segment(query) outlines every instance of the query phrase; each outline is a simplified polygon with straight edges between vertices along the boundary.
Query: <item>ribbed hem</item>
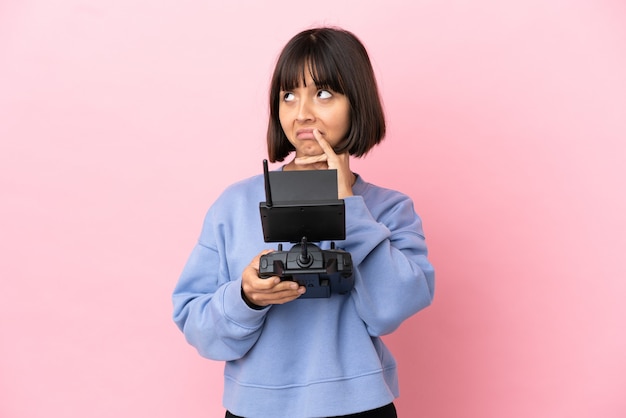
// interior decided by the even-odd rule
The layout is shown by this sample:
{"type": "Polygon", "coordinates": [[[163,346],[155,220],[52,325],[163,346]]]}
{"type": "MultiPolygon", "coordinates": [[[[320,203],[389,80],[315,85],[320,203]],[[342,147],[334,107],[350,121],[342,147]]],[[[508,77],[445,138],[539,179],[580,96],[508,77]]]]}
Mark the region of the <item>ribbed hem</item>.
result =
{"type": "Polygon", "coordinates": [[[276,418],[277,416],[295,418],[307,418],[346,415],[377,408],[390,403],[398,396],[397,376],[395,367],[386,370],[347,379],[331,380],[304,385],[295,385],[280,387],[267,387],[251,386],[239,383],[226,376],[223,402],[225,407],[234,414],[251,418],[276,418]]]}

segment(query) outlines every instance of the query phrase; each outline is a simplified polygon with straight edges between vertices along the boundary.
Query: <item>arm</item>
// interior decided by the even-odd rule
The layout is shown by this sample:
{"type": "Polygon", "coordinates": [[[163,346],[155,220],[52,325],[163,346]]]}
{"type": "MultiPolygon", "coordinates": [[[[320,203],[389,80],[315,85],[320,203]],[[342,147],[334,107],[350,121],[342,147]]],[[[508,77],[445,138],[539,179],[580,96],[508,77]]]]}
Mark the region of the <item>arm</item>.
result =
{"type": "Polygon", "coordinates": [[[225,251],[219,249],[217,242],[223,242],[223,228],[215,228],[211,210],[206,217],[200,240],[193,250],[190,256],[173,293],[173,317],[176,324],[183,332],[188,342],[197,349],[202,356],[217,360],[233,360],[242,357],[253,346],[261,332],[267,312],[269,308],[259,310],[250,308],[241,297],[242,278],[231,279],[227,265],[225,251]]]}
{"type": "Polygon", "coordinates": [[[374,218],[361,196],[353,196],[345,199],[346,205],[347,239],[344,248],[352,254],[353,262],[355,266],[355,288],[351,295],[360,316],[366,324],[370,335],[377,336],[392,333],[403,321],[430,304],[434,293],[434,270],[427,258],[427,251],[421,221],[414,211],[412,202],[408,197],[396,192],[379,196],[379,200],[385,200],[384,208],[374,218]]]}
{"type": "Polygon", "coordinates": [[[324,152],[320,155],[295,158],[296,164],[314,169],[336,169],[338,174],[338,197],[345,200],[346,208],[346,240],[341,246],[351,254],[355,268],[355,288],[351,294],[360,316],[366,324],[370,335],[377,336],[391,333],[406,319],[431,303],[434,291],[434,270],[427,258],[427,251],[421,221],[415,212],[411,201],[406,195],[381,189],[372,192],[379,195],[370,197],[370,201],[385,209],[377,209],[373,216],[362,196],[354,196],[352,188],[355,178],[349,167],[349,157],[347,153],[337,154],[316,129],[313,134],[324,152]]]}

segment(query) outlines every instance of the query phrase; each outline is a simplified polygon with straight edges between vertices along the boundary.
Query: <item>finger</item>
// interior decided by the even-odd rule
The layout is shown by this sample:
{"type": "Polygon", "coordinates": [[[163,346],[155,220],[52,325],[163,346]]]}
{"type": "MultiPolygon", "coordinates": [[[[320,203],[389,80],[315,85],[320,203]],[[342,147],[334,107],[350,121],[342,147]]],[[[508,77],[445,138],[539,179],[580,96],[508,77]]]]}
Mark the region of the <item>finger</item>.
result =
{"type": "Polygon", "coordinates": [[[244,291],[247,295],[258,292],[266,292],[270,291],[275,286],[280,283],[280,278],[277,276],[267,278],[263,278],[259,277],[259,271],[251,265],[248,265],[242,274],[242,287],[244,291]]]}
{"type": "Polygon", "coordinates": [[[257,270],[259,269],[259,264],[261,256],[270,253],[274,251],[273,249],[265,249],[255,256],[251,262],[250,265],[251,266],[257,270]]]}
{"type": "Polygon", "coordinates": [[[322,133],[317,128],[313,130],[314,139],[315,138],[322,149],[326,155],[331,156],[331,157],[336,155],[336,154],[333,149],[330,145],[323,137],[322,133]]]}
{"type": "Polygon", "coordinates": [[[312,165],[322,163],[326,164],[328,160],[328,156],[325,154],[319,154],[321,155],[310,156],[300,157],[296,157],[294,161],[298,165],[312,165]]]}
{"type": "Polygon", "coordinates": [[[267,289],[264,293],[269,295],[270,294],[277,297],[282,294],[292,294],[295,292],[297,293],[302,286],[298,283],[294,281],[288,280],[281,280],[279,279],[277,284],[273,285],[271,288],[267,289]]]}
{"type": "Polygon", "coordinates": [[[291,282],[287,282],[287,287],[281,286],[279,291],[275,289],[271,292],[263,293],[255,293],[248,298],[254,303],[263,306],[271,304],[282,304],[293,300],[304,294],[306,290],[303,286],[299,286],[296,282],[294,287],[291,282]]]}
{"type": "Polygon", "coordinates": [[[267,278],[261,278],[257,276],[256,278],[248,283],[250,290],[255,292],[262,293],[270,293],[274,291],[275,287],[281,283],[280,277],[274,276],[267,278]]]}
{"type": "Polygon", "coordinates": [[[295,290],[291,288],[277,292],[271,295],[263,295],[269,297],[268,303],[275,304],[280,304],[288,302],[293,300],[299,297],[306,292],[306,288],[302,286],[296,286],[295,290]]]}
{"type": "Polygon", "coordinates": [[[328,155],[324,154],[319,154],[317,155],[313,155],[297,157],[296,160],[300,162],[311,163],[323,161],[327,161],[328,159],[328,155]]]}

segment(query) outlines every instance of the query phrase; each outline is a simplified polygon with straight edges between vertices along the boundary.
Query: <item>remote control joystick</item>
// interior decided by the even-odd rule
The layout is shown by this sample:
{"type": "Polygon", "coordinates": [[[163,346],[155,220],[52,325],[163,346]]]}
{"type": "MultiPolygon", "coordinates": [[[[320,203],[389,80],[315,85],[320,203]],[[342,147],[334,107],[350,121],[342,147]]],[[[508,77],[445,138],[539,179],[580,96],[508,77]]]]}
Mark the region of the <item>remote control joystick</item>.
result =
{"type": "Polygon", "coordinates": [[[300,267],[305,268],[310,266],[313,262],[313,258],[309,255],[307,246],[307,242],[306,237],[303,237],[301,241],[301,251],[300,255],[297,260],[297,263],[300,267]]]}

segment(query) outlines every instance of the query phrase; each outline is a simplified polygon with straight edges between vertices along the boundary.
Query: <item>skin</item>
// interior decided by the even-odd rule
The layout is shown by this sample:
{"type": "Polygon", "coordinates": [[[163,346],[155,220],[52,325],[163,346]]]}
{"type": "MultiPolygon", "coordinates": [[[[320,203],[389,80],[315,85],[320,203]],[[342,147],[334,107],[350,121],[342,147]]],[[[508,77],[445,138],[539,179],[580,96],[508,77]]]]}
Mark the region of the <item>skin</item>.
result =
{"type": "MultiPolygon", "coordinates": [[[[336,154],[332,148],[344,139],[350,127],[350,104],[346,96],[330,90],[318,89],[311,76],[307,72],[305,81],[293,90],[281,92],[281,101],[279,107],[279,117],[282,128],[289,141],[296,149],[294,159],[285,166],[283,170],[317,170],[336,169],[338,176],[338,198],[342,199],[353,195],[352,188],[356,178],[349,168],[349,153],[336,154]]],[[[260,257],[272,250],[266,250],[256,256],[242,273],[242,288],[245,296],[249,301],[258,306],[287,303],[297,298],[306,291],[304,287],[290,281],[281,282],[279,276],[261,280],[258,275],[260,257]]]]}

